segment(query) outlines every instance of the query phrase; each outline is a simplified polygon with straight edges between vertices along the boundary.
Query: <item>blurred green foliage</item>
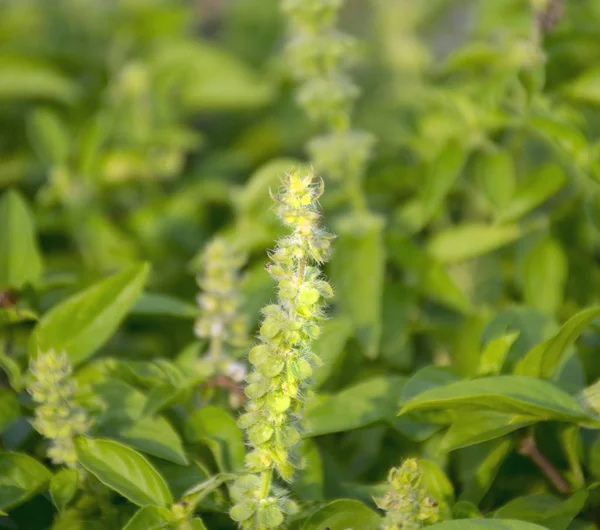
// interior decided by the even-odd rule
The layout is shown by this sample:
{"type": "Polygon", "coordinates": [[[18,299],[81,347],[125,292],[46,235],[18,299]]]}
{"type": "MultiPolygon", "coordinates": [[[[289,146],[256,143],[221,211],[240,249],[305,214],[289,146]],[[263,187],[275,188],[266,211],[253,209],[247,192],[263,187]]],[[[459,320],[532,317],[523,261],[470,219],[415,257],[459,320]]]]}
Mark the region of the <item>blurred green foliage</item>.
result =
{"type": "MultiPolygon", "coordinates": [[[[325,363],[315,374],[300,467],[291,488],[301,511],[287,519],[291,529],[342,530],[361,521],[365,530],[381,523],[373,498],[383,498],[388,471],[410,456],[422,459],[422,485],[440,506],[441,529],[592,530],[599,518],[600,443],[597,396],[600,296],[600,2],[594,0],[346,0],[338,26],[358,39],[352,82],[360,87],[351,126],[376,138],[362,184],[366,211],[350,207],[343,175],[326,181],[323,224],[338,234],[331,263],[325,268],[336,292],[315,349],[325,363]]],[[[202,361],[207,343],[194,337],[196,281],[206,243],[216,234],[249,255],[242,273],[243,312],[255,334],[262,307],[275,297],[265,266],[266,252],[283,232],[274,217],[268,192],[285,172],[336,153],[313,150],[320,131],[298,105],[294,74],[283,52],[288,33],[278,0],[0,0],[0,511],[0,529],[37,530],[177,528],[231,529],[229,483],[246,453],[242,431],[235,424],[242,389],[202,361]],[[89,480],[50,463],[45,442],[29,423],[36,406],[26,394],[28,360],[51,348],[68,353],[78,390],[77,403],[95,420],[89,437],[76,440],[77,457],[89,480]]],[[[242,362],[248,348],[227,352],[242,362]]]]}

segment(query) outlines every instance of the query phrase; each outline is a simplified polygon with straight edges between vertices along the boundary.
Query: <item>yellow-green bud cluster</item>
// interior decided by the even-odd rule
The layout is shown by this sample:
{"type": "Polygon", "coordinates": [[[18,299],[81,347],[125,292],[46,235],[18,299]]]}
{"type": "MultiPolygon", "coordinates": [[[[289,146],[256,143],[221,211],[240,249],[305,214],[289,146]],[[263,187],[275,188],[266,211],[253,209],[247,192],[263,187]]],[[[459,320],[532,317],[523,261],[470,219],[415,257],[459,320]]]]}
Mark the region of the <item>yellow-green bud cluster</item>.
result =
{"type": "Polygon", "coordinates": [[[239,271],[246,261],[246,257],[237,252],[233,245],[221,238],[215,238],[207,245],[203,255],[202,264],[202,271],[196,281],[202,290],[197,299],[202,312],[195,325],[195,333],[199,338],[216,339],[235,347],[243,347],[247,342],[247,324],[245,315],[240,312],[242,301],[240,290],[240,278],[239,271]]]}
{"type": "Polygon", "coordinates": [[[33,427],[43,436],[51,441],[47,454],[54,464],[74,467],[77,461],[73,440],[75,436],[85,434],[91,426],[91,422],[86,412],[74,403],[76,384],[72,377],[72,367],[65,352],[57,353],[53,350],[46,352],[40,352],[37,358],[30,365],[29,383],[27,389],[34,401],[38,404],[35,410],[35,418],[32,423],[33,427]]]}
{"type": "Polygon", "coordinates": [[[381,526],[382,530],[418,530],[439,521],[439,512],[437,502],[429,496],[421,484],[422,472],[416,459],[408,459],[400,467],[391,469],[388,477],[389,491],[384,497],[376,500],[377,506],[386,512],[381,526]]]}
{"type": "Polygon", "coordinates": [[[239,522],[243,529],[257,529],[279,528],[284,521],[284,515],[295,514],[298,510],[297,504],[286,498],[283,491],[276,487],[272,487],[270,492],[267,496],[263,496],[261,488],[261,478],[257,475],[244,475],[237,480],[230,490],[232,497],[236,503],[231,510],[230,514],[233,520],[239,522]]]}
{"type": "Polygon", "coordinates": [[[289,236],[282,238],[270,256],[269,273],[277,283],[278,303],[263,308],[264,319],[260,329],[260,343],[249,352],[249,361],[255,367],[247,380],[246,394],[249,398],[245,413],[239,419],[239,424],[246,432],[251,449],[246,458],[246,466],[249,471],[263,474],[258,496],[252,493],[259,482],[258,476],[250,475],[238,480],[235,487],[239,489],[238,502],[231,512],[232,518],[241,523],[242,528],[255,530],[280,527],[286,509],[271,492],[270,483],[271,472],[275,469],[283,480],[291,481],[293,473],[293,449],[300,440],[299,423],[307,394],[307,387],[315,365],[319,365],[319,359],[310,349],[310,343],[320,335],[319,322],[324,318],[322,301],[334,295],[332,289],[322,277],[318,265],[327,259],[332,236],[319,227],[320,214],[316,203],[323,190],[323,181],[315,182],[312,172],[305,175],[293,173],[285,177],[281,193],[274,197],[278,216],[292,232],[289,236]]]}
{"type": "Polygon", "coordinates": [[[286,50],[288,63],[299,84],[297,96],[299,102],[310,118],[322,124],[329,132],[309,143],[309,150],[315,166],[337,180],[363,174],[374,142],[373,136],[365,132],[350,130],[352,104],[359,95],[359,88],[349,79],[348,71],[356,56],[356,44],[354,39],[336,29],[338,14],[344,0],[283,0],[283,8],[289,19],[292,34],[286,50]]]}

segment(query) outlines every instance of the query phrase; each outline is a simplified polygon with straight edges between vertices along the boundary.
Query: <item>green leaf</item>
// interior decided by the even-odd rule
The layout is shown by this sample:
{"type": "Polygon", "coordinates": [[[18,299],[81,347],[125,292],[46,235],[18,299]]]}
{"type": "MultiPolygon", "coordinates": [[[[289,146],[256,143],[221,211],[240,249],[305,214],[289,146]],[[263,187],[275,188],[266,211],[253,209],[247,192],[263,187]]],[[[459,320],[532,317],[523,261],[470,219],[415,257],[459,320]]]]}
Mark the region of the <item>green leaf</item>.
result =
{"type": "Polygon", "coordinates": [[[311,437],[329,433],[346,431],[359,428],[381,420],[394,420],[406,379],[399,376],[390,376],[388,377],[376,377],[347,388],[336,394],[318,396],[313,400],[309,402],[306,413],[306,419],[309,426],[305,436],[311,437]]]}
{"type": "Polygon", "coordinates": [[[492,152],[481,152],[475,161],[474,170],[476,180],[485,197],[496,210],[500,210],[506,206],[512,198],[515,191],[516,183],[516,178],[515,169],[512,154],[504,150],[500,149],[492,152]]]}
{"type": "Polygon", "coordinates": [[[76,365],[84,361],[96,351],[110,338],[140,294],[149,272],[149,265],[145,264],[131,267],[91,286],[83,291],[72,296],[56,306],[44,315],[36,327],[29,344],[29,352],[32,357],[36,356],[38,351],[46,351],[53,348],[59,351],[66,351],[72,363],[76,365]]]}
{"type": "Polygon", "coordinates": [[[595,67],[589,69],[568,84],[564,89],[567,96],[576,101],[581,103],[595,105],[600,105],[600,68],[595,67]]]}
{"type": "Polygon", "coordinates": [[[462,489],[460,497],[460,501],[469,501],[478,506],[481,501],[491,486],[497,474],[500,467],[513,448],[512,439],[504,437],[458,450],[458,464],[457,469],[462,489]]]}
{"type": "Polygon", "coordinates": [[[498,217],[503,221],[512,221],[520,218],[544,202],[561,189],[566,182],[567,178],[563,170],[558,165],[545,165],[530,175],[517,189],[511,201],[498,217]]]}
{"type": "Polygon", "coordinates": [[[518,226],[513,224],[489,225],[472,223],[455,226],[437,233],[428,242],[428,252],[442,263],[457,263],[475,258],[498,249],[515,241],[522,235],[518,226]]]}
{"type": "Polygon", "coordinates": [[[343,354],[345,346],[352,334],[352,323],[349,319],[342,316],[337,316],[323,323],[321,334],[313,345],[313,350],[324,363],[315,371],[313,376],[316,387],[322,385],[331,375],[338,365],[340,358],[343,354]]]}
{"type": "Polygon", "coordinates": [[[34,283],[38,280],[42,270],[42,258],[36,241],[35,222],[29,207],[19,193],[13,190],[9,190],[2,195],[0,202],[0,260],[0,291],[8,288],[20,290],[27,282],[34,283]]]}
{"type": "Polygon", "coordinates": [[[493,339],[488,342],[480,357],[478,371],[478,375],[498,375],[501,371],[509,351],[513,344],[519,336],[519,331],[500,336],[493,339]]]}
{"type": "Polygon", "coordinates": [[[69,155],[71,140],[65,126],[56,113],[48,109],[42,108],[36,108],[28,117],[27,125],[29,138],[38,156],[43,162],[49,166],[56,166],[65,164],[69,155]]]}
{"type": "Polygon", "coordinates": [[[452,142],[443,149],[430,167],[425,184],[423,199],[426,219],[429,219],[435,215],[456,182],[460,175],[465,161],[465,150],[457,143],[452,142]]]}
{"type": "Polygon", "coordinates": [[[298,452],[301,464],[295,475],[291,487],[297,498],[303,501],[318,501],[323,499],[324,491],[324,468],[317,444],[311,438],[307,438],[302,441],[298,452]]]}
{"type": "Polygon", "coordinates": [[[541,526],[527,522],[513,520],[501,520],[479,519],[459,519],[461,520],[448,521],[432,525],[428,528],[432,530],[548,530],[541,526]]]}
{"type": "Polygon", "coordinates": [[[445,518],[451,516],[451,507],[454,503],[455,496],[453,486],[449,479],[439,466],[433,461],[425,459],[420,459],[419,463],[422,473],[421,485],[424,487],[428,494],[438,502],[441,518],[445,518]]]}
{"type": "Polygon", "coordinates": [[[5,373],[9,381],[11,388],[17,392],[20,392],[24,387],[22,370],[19,364],[11,357],[10,357],[0,350],[0,367],[5,373]]]}
{"type": "Polygon", "coordinates": [[[192,413],[187,421],[185,438],[190,442],[200,442],[206,444],[211,451],[221,471],[236,471],[242,467],[246,452],[245,447],[243,433],[237,425],[235,420],[228,412],[213,406],[207,406],[192,413]]]}
{"type": "Polygon", "coordinates": [[[525,259],[523,280],[525,300],[530,307],[550,313],[556,313],[562,305],[568,272],[568,261],[564,251],[559,243],[552,239],[546,238],[538,243],[529,253],[525,259]]]}
{"type": "Polygon", "coordinates": [[[3,387],[0,387],[0,434],[3,432],[20,417],[20,405],[16,395],[13,391],[3,387]]]}
{"type": "Polygon", "coordinates": [[[600,315],[600,306],[595,306],[583,310],[571,317],[552,338],[532,348],[521,360],[515,368],[515,373],[519,375],[528,375],[547,379],[551,377],[555,369],[558,365],[567,349],[572,345],[587,326],[596,318],[600,315]]]}
{"type": "Polygon", "coordinates": [[[51,478],[50,483],[50,493],[52,501],[58,510],[60,512],[64,511],[67,506],[74,497],[77,491],[79,478],[79,472],[74,469],[62,469],[51,478]]]}
{"type": "Polygon", "coordinates": [[[488,410],[513,414],[522,414],[542,418],[546,420],[570,421],[575,422],[589,420],[588,416],[574,398],[550,383],[529,376],[495,376],[481,379],[460,381],[426,391],[405,403],[401,413],[424,410],[488,410]]]}
{"type": "Polygon", "coordinates": [[[175,523],[175,518],[170,510],[162,506],[156,506],[148,505],[139,509],[127,523],[123,529],[124,530],[158,530],[172,528],[172,523],[175,523]]]}
{"type": "Polygon", "coordinates": [[[108,440],[79,437],[74,441],[79,462],[82,466],[104,484],[139,506],[149,505],[170,506],[174,500],[163,478],[145,458],[134,450],[117,442],[108,440]]]}
{"type": "Polygon", "coordinates": [[[197,461],[193,461],[189,466],[184,467],[165,460],[157,460],[153,462],[157,469],[166,480],[172,493],[175,498],[180,499],[185,493],[193,488],[197,485],[205,482],[214,477],[213,473],[197,461]]]}
{"type": "Polygon", "coordinates": [[[197,306],[168,295],[144,292],[136,301],[130,311],[131,314],[150,316],[166,316],[185,319],[193,319],[197,317],[199,312],[197,306]]]}
{"type": "Polygon", "coordinates": [[[424,295],[453,309],[463,312],[470,312],[472,304],[468,297],[456,284],[449,274],[444,265],[435,259],[410,239],[403,235],[393,233],[388,238],[387,244],[390,254],[390,258],[416,278],[416,286],[424,295]]]}
{"type": "Polygon", "coordinates": [[[168,460],[181,465],[188,465],[188,461],[180,438],[178,434],[165,418],[161,417],[142,417],[133,424],[118,430],[117,437],[128,445],[154,456],[168,460]]]}
{"type": "Polygon", "coordinates": [[[301,530],[325,530],[327,527],[330,530],[347,530],[350,528],[360,528],[360,530],[379,530],[381,522],[380,517],[373,511],[358,501],[341,499],[331,502],[311,515],[303,525],[301,530]]]}
{"type": "Polygon", "coordinates": [[[452,424],[440,442],[439,451],[447,452],[494,439],[542,420],[538,417],[485,410],[483,411],[460,411],[453,414],[452,424]]]}
{"type": "Polygon", "coordinates": [[[26,60],[22,58],[0,57],[0,100],[36,99],[41,98],[49,100],[54,100],[61,103],[69,103],[76,97],[76,86],[66,77],[48,65],[26,60]]]}
{"type": "Polygon", "coordinates": [[[27,455],[19,453],[10,453],[0,453],[0,510],[6,511],[28,500],[44,488],[52,476],[49,470],[39,462],[27,455]]]}
{"type": "Polygon", "coordinates": [[[199,517],[195,517],[192,521],[192,530],[207,530],[207,528],[203,522],[199,517]]]}
{"type": "Polygon", "coordinates": [[[336,300],[343,314],[347,315],[353,322],[356,336],[361,344],[366,357],[370,359],[378,358],[382,329],[382,303],[386,257],[383,236],[384,221],[381,217],[373,215],[360,215],[358,216],[348,216],[337,220],[335,230],[339,237],[336,239],[335,250],[331,263],[331,273],[333,282],[336,287],[336,300]]]}
{"type": "Polygon", "coordinates": [[[551,530],[567,530],[570,524],[583,508],[588,496],[586,491],[581,490],[572,495],[569,499],[563,501],[556,497],[546,494],[539,494],[529,495],[513,499],[494,513],[494,518],[516,518],[538,524],[551,530]]]}
{"type": "Polygon", "coordinates": [[[169,81],[168,87],[176,86],[180,93],[182,104],[190,110],[231,110],[251,108],[263,105],[270,100],[273,94],[273,88],[268,81],[251,70],[242,62],[229,52],[206,41],[195,39],[193,40],[180,40],[169,45],[157,47],[155,54],[149,58],[150,67],[157,78],[169,81]]]}

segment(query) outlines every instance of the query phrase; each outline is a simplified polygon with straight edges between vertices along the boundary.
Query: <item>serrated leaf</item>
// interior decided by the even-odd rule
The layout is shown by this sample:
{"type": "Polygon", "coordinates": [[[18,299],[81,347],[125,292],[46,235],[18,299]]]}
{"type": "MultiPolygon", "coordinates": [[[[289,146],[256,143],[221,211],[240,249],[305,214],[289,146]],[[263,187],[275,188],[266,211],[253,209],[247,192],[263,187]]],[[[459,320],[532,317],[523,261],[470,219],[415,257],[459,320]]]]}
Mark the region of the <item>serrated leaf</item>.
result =
{"type": "Polygon", "coordinates": [[[0,199],[0,291],[7,289],[20,289],[27,283],[34,283],[38,280],[42,270],[42,260],[36,239],[35,222],[29,207],[19,193],[13,190],[7,190],[0,199]]]}
{"type": "Polygon", "coordinates": [[[52,476],[49,470],[43,465],[31,457],[27,455],[19,453],[7,453],[0,453],[0,510],[5,511],[10,509],[28,500],[40,491],[48,482],[52,476]]]}
{"type": "Polygon", "coordinates": [[[46,351],[50,349],[67,352],[72,363],[78,365],[94,353],[110,338],[140,294],[149,272],[149,265],[144,264],[130,267],[123,271],[95,284],[63,301],[44,315],[36,327],[29,344],[30,356],[35,357],[38,351],[46,351]]]}
{"type": "Polygon", "coordinates": [[[114,490],[135,504],[142,506],[149,505],[170,506],[174,500],[164,479],[144,457],[131,448],[116,442],[108,440],[79,437],[75,441],[75,445],[79,463],[105,485],[114,490]]]}
{"type": "Polygon", "coordinates": [[[442,263],[457,263],[481,256],[514,242],[522,235],[518,226],[513,224],[501,224],[491,225],[472,223],[458,225],[437,233],[428,241],[428,252],[442,263]]]}
{"type": "Polygon", "coordinates": [[[74,469],[62,469],[51,478],[49,488],[52,501],[60,513],[63,511],[74,497],[77,491],[79,478],[79,472],[74,469]]]}
{"type": "Polygon", "coordinates": [[[580,422],[590,419],[575,399],[551,383],[527,376],[496,376],[480,379],[460,381],[426,391],[405,403],[401,414],[412,411],[441,409],[448,410],[489,410],[513,414],[523,414],[549,420],[580,422]]]}
{"type": "Polygon", "coordinates": [[[515,368],[515,373],[519,375],[526,375],[544,378],[546,379],[550,378],[565,352],[577,339],[586,327],[596,318],[600,315],[600,305],[582,310],[567,321],[555,336],[540,344],[531,349],[521,360],[515,368]]]}
{"type": "Polygon", "coordinates": [[[379,354],[379,348],[382,332],[382,304],[386,258],[383,237],[383,219],[374,215],[359,215],[340,218],[335,225],[335,230],[338,235],[335,245],[335,252],[331,261],[331,272],[333,283],[336,287],[336,300],[343,314],[348,316],[354,324],[356,336],[363,348],[365,356],[370,359],[375,359],[379,354]]]}
{"type": "Polygon", "coordinates": [[[379,530],[382,519],[373,511],[358,501],[342,499],[331,502],[311,515],[303,525],[301,530],[323,530],[328,527],[331,530],[347,530],[350,528],[360,528],[360,530],[379,530]]]}

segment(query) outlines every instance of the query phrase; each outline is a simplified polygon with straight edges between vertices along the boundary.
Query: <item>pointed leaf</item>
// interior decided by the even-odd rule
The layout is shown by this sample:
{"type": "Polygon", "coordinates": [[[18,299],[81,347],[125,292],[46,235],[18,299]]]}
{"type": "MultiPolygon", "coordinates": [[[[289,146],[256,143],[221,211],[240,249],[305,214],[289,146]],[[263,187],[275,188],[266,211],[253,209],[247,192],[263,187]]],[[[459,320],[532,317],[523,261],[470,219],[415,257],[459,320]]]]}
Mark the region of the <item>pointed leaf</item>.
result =
{"type": "Polygon", "coordinates": [[[39,278],[42,268],[42,262],[36,238],[34,217],[28,206],[20,194],[13,190],[9,190],[2,195],[0,203],[0,291],[7,289],[20,289],[27,283],[35,283],[39,278]]]}
{"type": "Polygon", "coordinates": [[[0,510],[5,511],[18,505],[28,500],[40,491],[48,482],[52,476],[49,470],[39,462],[27,455],[19,453],[0,453],[0,510]]]}
{"type": "Polygon", "coordinates": [[[34,358],[39,350],[46,351],[53,348],[57,350],[67,352],[73,364],[78,365],[93,354],[110,338],[140,294],[149,272],[149,266],[145,264],[129,268],[91,286],[83,291],[72,296],[55,307],[41,318],[29,343],[29,353],[34,358]]]}
{"type": "Polygon", "coordinates": [[[332,280],[336,288],[336,301],[344,314],[353,321],[356,336],[363,348],[365,356],[371,360],[379,356],[379,347],[382,331],[382,306],[385,266],[385,248],[383,240],[383,219],[373,214],[340,218],[334,227],[338,236],[335,245],[335,251],[331,261],[332,280]]]}
{"type": "Polygon", "coordinates": [[[600,306],[595,306],[583,310],[573,316],[564,324],[556,335],[550,339],[536,346],[527,353],[516,366],[515,373],[519,375],[527,375],[549,379],[551,377],[566,350],[572,345],[587,326],[596,318],[600,315],[600,306]]]}
{"type": "Polygon", "coordinates": [[[347,530],[351,528],[356,528],[362,530],[379,530],[382,519],[373,511],[360,502],[353,500],[346,500],[344,499],[331,502],[311,515],[302,527],[302,530],[325,530],[327,527],[330,530],[347,530]]]}
{"type": "Polygon", "coordinates": [[[77,491],[79,478],[79,472],[74,469],[62,469],[52,477],[50,483],[50,493],[52,501],[58,510],[62,512],[74,497],[77,491]]]}
{"type": "Polygon", "coordinates": [[[413,411],[442,409],[447,410],[487,410],[538,417],[548,420],[558,420],[578,422],[590,419],[574,398],[550,383],[532,377],[522,376],[496,376],[481,379],[461,381],[426,391],[405,403],[401,413],[413,411]]]}
{"type": "Polygon", "coordinates": [[[108,440],[79,437],[75,442],[79,463],[103,483],[128,499],[135,504],[142,506],[147,505],[170,506],[174,500],[163,478],[145,458],[134,450],[122,444],[108,440]]]}
{"type": "Polygon", "coordinates": [[[162,506],[154,506],[148,505],[139,509],[127,523],[123,529],[124,530],[160,530],[172,528],[172,523],[175,523],[175,518],[170,510],[162,506]]]}
{"type": "Polygon", "coordinates": [[[512,224],[494,225],[477,224],[473,223],[455,226],[438,233],[431,238],[428,245],[429,253],[443,263],[457,263],[475,258],[498,249],[517,240],[521,234],[519,227],[512,224]]]}

